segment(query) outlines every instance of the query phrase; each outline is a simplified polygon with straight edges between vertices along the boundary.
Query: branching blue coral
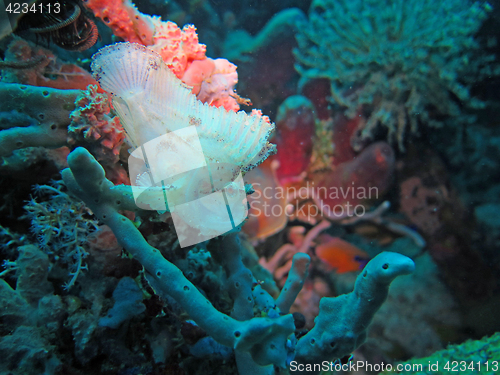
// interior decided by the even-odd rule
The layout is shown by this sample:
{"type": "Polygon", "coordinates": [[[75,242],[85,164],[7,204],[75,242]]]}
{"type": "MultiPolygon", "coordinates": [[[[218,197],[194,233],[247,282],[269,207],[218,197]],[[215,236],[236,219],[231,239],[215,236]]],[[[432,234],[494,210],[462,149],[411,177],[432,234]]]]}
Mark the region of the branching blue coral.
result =
{"type": "Polygon", "coordinates": [[[296,36],[299,47],[295,52],[296,68],[302,76],[302,83],[310,79],[323,78],[330,80],[332,101],[345,108],[348,116],[353,117],[362,107],[368,114],[368,119],[357,139],[352,140],[355,147],[371,138],[376,127],[380,124],[388,129],[388,139],[404,150],[405,134],[416,134],[420,125],[439,126],[444,115],[465,119],[458,103],[475,108],[483,107],[484,103],[470,96],[471,83],[486,75],[497,74],[499,70],[491,64],[495,57],[479,54],[479,43],[473,37],[492,8],[486,3],[455,0],[314,0],[309,11],[309,19],[296,36]]]}

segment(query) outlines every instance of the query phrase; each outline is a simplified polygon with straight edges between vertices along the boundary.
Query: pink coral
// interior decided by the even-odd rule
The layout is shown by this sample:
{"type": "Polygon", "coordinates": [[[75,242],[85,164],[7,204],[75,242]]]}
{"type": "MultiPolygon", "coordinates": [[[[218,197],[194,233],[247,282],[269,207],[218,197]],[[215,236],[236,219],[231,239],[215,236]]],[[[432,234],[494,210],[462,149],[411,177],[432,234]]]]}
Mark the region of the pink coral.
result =
{"type": "Polygon", "coordinates": [[[147,46],[153,44],[153,39],[154,27],[150,16],[144,15],[138,11],[132,2],[128,0],[85,0],[85,5],[92,10],[96,17],[101,18],[113,31],[115,35],[129,42],[142,44],[147,46]]]}
{"type": "Polygon", "coordinates": [[[193,87],[192,91],[196,96],[200,92],[203,81],[212,75],[215,69],[215,64],[213,60],[209,58],[202,60],[196,60],[191,63],[190,67],[186,70],[181,78],[183,82],[189,86],[193,87]]]}
{"type": "Polygon", "coordinates": [[[206,46],[200,43],[194,25],[186,25],[181,29],[172,21],[162,21],[160,17],[154,17],[140,13],[129,0],[87,0],[86,5],[113,30],[114,34],[130,42],[142,44],[159,53],[175,75],[185,83],[193,88],[193,92],[201,101],[217,107],[223,107],[227,110],[239,111],[238,96],[234,91],[234,87],[238,81],[236,66],[225,59],[219,59],[213,60],[206,57],[206,46]]]}
{"type": "Polygon", "coordinates": [[[83,145],[92,151],[92,152],[105,168],[109,178],[116,183],[129,183],[125,170],[122,167],[117,165],[120,149],[125,137],[125,134],[118,117],[111,117],[109,103],[107,95],[98,93],[98,85],[90,85],[77,99],[75,103],[77,107],[70,115],[71,123],[68,129],[68,143],[73,146],[78,145],[83,145]]]}
{"type": "Polygon", "coordinates": [[[206,59],[205,53],[207,48],[204,44],[200,44],[196,32],[196,28],[192,25],[186,25],[182,30],[172,21],[162,22],[160,18],[151,18],[155,28],[154,39],[154,43],[150,48],[159,53],[177,77],[181,79],[189,65],[195,60],[202,60],[206,59]]]}
{"type": "Polygon", "coordinates": [[[19,38],[15,38],[9,45],[5,53],[5,59],[1,62],[0,67],[2,70],[2,82],[17,83],[41,87],[48,87],[65,90],[72,89],[85,89],[90,84],[97,84],[90,74],[79,66],[62,62],[50,51],[41,47],[36,46],[29,42],[19,38]]]}
{"type": "Polygon", "coordinates": [[[210,77],[209,77],[202,82],[200,91],[197,97],[201,101],[217,107],[223,107],[227,110],[239,111],[239,106],[236,99],[237,97],[233,89],[238,81],[238,76],[236,70],[236,66],[225,59],[214,59],[215,68],[210,77]]]}

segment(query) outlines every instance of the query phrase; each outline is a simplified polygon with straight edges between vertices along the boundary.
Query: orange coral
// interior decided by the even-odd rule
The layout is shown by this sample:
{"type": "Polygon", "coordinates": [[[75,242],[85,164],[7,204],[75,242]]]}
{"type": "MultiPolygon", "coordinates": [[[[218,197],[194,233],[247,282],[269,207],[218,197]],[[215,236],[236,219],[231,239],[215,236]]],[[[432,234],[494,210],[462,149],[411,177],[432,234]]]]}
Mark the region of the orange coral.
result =
{"type": "Polygon", "coordinates": [[[108,178],[117,184],[121,183],[130,184],[124,168],[118,164],[119,152],[125,138],[125,134],[118,117],[111,117],[108,96],[98,92],[98,85],[89,85],[86,91],[82,91],[75,103],[77,107],[70,115],[71,123],[68,129],[68,144],[73,147],[80,146],[84,146],[92,152],[105,168],[108,178]]]}
{"type": "Polygon", "coordinates": [[[2,81],[10,83],[18,83],[42,87],[49,87],[57,89],[85,89],[88,85],[97,83],[88,72],[76,65],[61,62],[52,52],[44,48],[33,45],[32,43],[16,37],[9,45],[5,53],[5,58],[0,65],[2,72],[2,81]]]}
{"type": "Polygon", "coordinates": [[[198,99],[216,107],[223,107],[227,110],[232,110],[237,111],[240,109],[236,99],[237,97],[233,89],[238,81],[238,76],[236,70],[236,65],[232,64],[228,60],[219,58],[219,59],[214,60],[215,68],[211,76],[204,80],[201,84],[201,88],[198,95],[198,99]]]}
{"type": "Polygon", "coordinates": [[[130,42],[142,44],[160,54],[174,74],[186,84],[193,87],[193,93],[202,101],[217,107],[223,107],[227,110],[239,111],[239,107],[234,87],[238,81],[236,66],[225,59],[212,60],[206,57],[206,46],[200,43],[194,25],[186,25],[181,29],[173,22],[169,21],[163,22],[160,17],[154,17],[140,13],[130,0],[87,0],[85,4],[90,9],[112,29],[114,34],[130,42]]]}
{"type": "Polygon", "coordinates": [[[101,18],[113,31],[115,35],[129,42],[142,44],[148,46],[153,44],[153,39],[154,27],[152,23],[151,17],[141,14],[130,0],[85,0],[85,5],[92,10],[96,17],[101,18]]]}
{"type": "Polygon", "coordinates": [[[200,44],[196,32],[196,28],[192,25],[186,25],[182,30],[172,21],[162,22],[160,18],[152,18],[155,30],[153,39],[154,43],[150,48],[159,53],[177,77],[181,79],[188,67],[194,60],[202,60],[206,59],[205,53],[207,48],[204,44],[200,44]]]}

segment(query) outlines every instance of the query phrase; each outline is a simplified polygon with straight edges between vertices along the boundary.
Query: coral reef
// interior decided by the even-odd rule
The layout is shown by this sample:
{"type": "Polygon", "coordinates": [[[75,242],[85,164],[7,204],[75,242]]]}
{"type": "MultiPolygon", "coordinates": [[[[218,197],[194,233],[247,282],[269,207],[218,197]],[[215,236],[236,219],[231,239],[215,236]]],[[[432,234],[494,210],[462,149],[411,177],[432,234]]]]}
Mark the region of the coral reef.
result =
{"type": "Polygon", "coordinates": [[[386,128],[388,141],[404,151],[408,135],[417,135],[422,126],[440,127],[444,116],[451,116],[457,121],[466,121],[467,117],[456,100],[469,108],[483,108],[485,103],[469,94],[474,81],[499,72],[491,63],[495,57],[481,53],[479,43],[473,38],[491,9],[487,3],[454,1],[366,1],[316,0],[311,3],[308,22],[302,24],[296,36],[299,47],[295,52],[296,66],[302,77],[302,86],[308,79],[323,78],[330,80],[332,102],[344,109],[349,117],[354,117],[361,108],[367,117],[367,121],[351,141],[357,149],[373,138],[379,124],[386,128]]]}
{"type": "MultiPolygon", "coordinates": [[[[239,245],[235,233],[221,239],[219,251],[211,252],[215,256],[219,256],[228,276],[229,293],[234,301],[231,319],[218,311],[210,303],[185,277],[180,270],[162,256],[160,252],[148,244],[130,221],[116,211],[123,206],[122,200],[117,198],[110,181],[105,179],[103,169],[86,150],[79,148],[70,155],[68,161],[70,168],[63,171],[63,178],[72,191],[87,202],[97,217],[112,229],[120,243],[145,267],[147,279],[154,289],[175,299],[186,311],[193,320],[220,344],[234,348],[240,373],[256,373],[251,370],[272,365],[286,367],[287,352],[292,349],[286,338],[295,330],[291,314],[280,316],[277,303],[287,310],[297,292],[295,274],[305,277],[302,261],[293,262],[298,269],[291,272],[293,287],[283,289],[276,302],[258,286],[252,287],[255,280],[249,270],[243,265],[238,251],[239,245]],[[253,318],[253,307],[254,303],[268,317],[262,318],[253,318]]],[[[354,292],[337,298],[324,299],[315,328],[297,342],[296,355],[298,362],[305,364],[316,358],[320,361],[344,356],[361,344],[366,339],[365,330],[373,316],[387,296],[389,284],[398,276],[410,273],[415,269],[411,259],[396,253],[383,253],[371,261],[357,281],[354,292]],[[336,325],[326,330],[318,327],[331,321],[331,308],[337,310],[336,325]],[[356,306],[353,313],[351,306],[356,306]]]]}
{"type": "MultiPolygon", "coordinates": [[[[365,364],[351,373],[370,374],[369,367],[391,366],[398,373],[444,373],[446,361],[466,361],[483,367],[462,369],[458,372],[496,373],[500,305],[499,140],[499,69],[494,60],[499,53],[500,22],[498,1],[350,1],[340,0],[238,1],[89,0],[64,2],[60,14],[31,14],[0,13],[0,349],[2,374],[191,375],[222,374],[259,375],[333,373],[333,367],[365,364]]],[[[46,9],[47,1],[28,2],[46,9]]]]}
{"type": "Polygon", "coordinates": [[[8,156],[15,150],[30,147],[38,147],[57,148],[66,145],[68,133],[67,129],[71,121],[69,115],[75,107],[74,103],[80,92],[79,90],[61,90],[44,87],[30,86],[22,84],[0,82],[0,113],[2,113],[2,129],[0,133],[0,156],[8,156]]]}
{"type": "Polygon", "coordinates": [[[25,207],[26,213],[25,217],[31,221],[31,231],[38,241],[39,248],[45,252],[53,259],[58,259],[58,262],[68,267],[71,278],[63,287],[68,290],[74,285],[80,272],[87,269],[84,259],[89,255],[86,249],[87,238],[90,233],[97,229],[97,222],[91,218],[89,210],[83,205],[61,190],[65,187],[60,183],[55,182],[53,186],[35,186],[35,197],[30,200],[25,207]]]}
{"type": "Polygon", "coordinates": [[[239,109],[238,96],[234,91],[234,87],[238,80],[235,65],[224,59],[213,60],[205,56],[206,46],[199,43],[194,25],[186,25],[182,30],[173,22],[169,21],[163,22],[160,17],[153,17],[140,13],[130,0],[94,1],[86,1],[87,6],[112,29],[115,34],[130,42],[140,44],[148,47],[159,54],[175,75],[193,88],[193,93],[197,95],[199,99],[212,105],[235,111],[239,109]]]}
{"type": "Polygon", "coordinates": [[[498,373],[498,355],[500,348],[500,334],[497,333],[490,337],[485,337],[480,340],[469,340],[462,344],[458,345],[451,345],[444,350],[436,352],[430,356],[405,362],[400,364],[401,370],[386,372],[382,374],[400,374],[405,375],[418,374],[424,371],[431,371],[436,374],[440,375],[449,373],[453,368],[460,369],[461,374],[469,375],[480,372],[481,374],[490,375],[498,373]]]}

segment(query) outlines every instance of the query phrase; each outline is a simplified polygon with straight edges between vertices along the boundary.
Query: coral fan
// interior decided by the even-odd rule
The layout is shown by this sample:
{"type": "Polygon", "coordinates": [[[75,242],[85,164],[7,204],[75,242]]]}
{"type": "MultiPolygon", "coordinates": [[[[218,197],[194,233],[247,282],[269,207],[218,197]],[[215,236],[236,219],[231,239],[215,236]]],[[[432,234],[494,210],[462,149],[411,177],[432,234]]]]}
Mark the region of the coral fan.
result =
{"type": "Polygon", "coordinates": [[[478,43],[473,37],[487,16],[490,5],[459,0],[394,1],[358,0],[314,0],[309,11],[309,22],[305,23],[296,37],[299,47],[295,52],[297,62],[296,67],[302,76],[302,83],[315,78],[325,78],[330,80],[332,101],[346,109],[347,116],[354,117],[361,105],[368,114],[368,121],[352,141],[356,147],[373,137],[373,133],[379,124],[387,128],[389,141],[398,145],[401,150],[405,150],[404,143],[406,133],[417,134],[420,125],[439,126],[443,116],[464,117],[457,100],[470,107],[481,108],[484,103],[470,96],[471,83],[479,78],[494,73],[496,69],[489,64],[495,57],[480,54],[478,43]]]}

